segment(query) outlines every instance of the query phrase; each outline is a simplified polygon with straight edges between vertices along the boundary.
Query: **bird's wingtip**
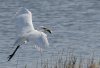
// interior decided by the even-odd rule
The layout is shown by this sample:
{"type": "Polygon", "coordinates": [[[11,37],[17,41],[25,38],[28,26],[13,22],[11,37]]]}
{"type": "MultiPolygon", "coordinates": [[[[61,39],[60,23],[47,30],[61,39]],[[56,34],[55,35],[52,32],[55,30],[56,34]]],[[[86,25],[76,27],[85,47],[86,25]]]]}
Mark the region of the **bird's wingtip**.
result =
{"type": "Polygon", "coordinates": [[[30,13],[30,12],[27,8],[23,7],[20,7],[18,10],[17,14],[20,15],[18,14],[30,13]]]}

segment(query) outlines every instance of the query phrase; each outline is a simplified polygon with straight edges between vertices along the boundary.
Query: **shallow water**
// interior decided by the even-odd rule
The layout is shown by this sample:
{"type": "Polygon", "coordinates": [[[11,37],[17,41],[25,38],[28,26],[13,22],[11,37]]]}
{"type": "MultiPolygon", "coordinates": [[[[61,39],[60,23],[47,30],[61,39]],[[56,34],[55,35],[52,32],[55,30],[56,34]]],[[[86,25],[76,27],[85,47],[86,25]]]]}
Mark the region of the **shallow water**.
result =
{"type": "Polygon", "coordinates": [[[10,62],[7,62],[7,58],[9,54],[11,54],[14,49],[13,46],[13,44],[15,40],[16,35],[15,25],[13,21],[12,20],[16,12],[19,8],[20,7],[25,7],[29,9],[32,13],[33,15],[33,19],[34,27],[38,29],[41,26],[45,26],[51,29],[53,33],[52,34],[52,35],[49,34],[48,36],[50,44],[50,47],[46,49],[45,50],[42,55],[42,59],[50,58],[52,55],[52,54],[56,55],[56,53],[63,50],[64,51],[64,55],[66,54],[68,50],[73,50],[75,55],[80,56],[80,55],[86,57],[90,56],[94,52],[96,58],[100,57],[100,17],[100,1],[98,0],[58,0],[0,0],[0,61],[0,68],[16,68],[17,65],[18,67],[19,68],[23,68],[27,63],[29,68],[35,67],[37,63],[38,60],[38,63],[41,59],[41,55],[37,50],[32,47],[32,45],[23,45],[18,51],[14,57],[10,62]]]}

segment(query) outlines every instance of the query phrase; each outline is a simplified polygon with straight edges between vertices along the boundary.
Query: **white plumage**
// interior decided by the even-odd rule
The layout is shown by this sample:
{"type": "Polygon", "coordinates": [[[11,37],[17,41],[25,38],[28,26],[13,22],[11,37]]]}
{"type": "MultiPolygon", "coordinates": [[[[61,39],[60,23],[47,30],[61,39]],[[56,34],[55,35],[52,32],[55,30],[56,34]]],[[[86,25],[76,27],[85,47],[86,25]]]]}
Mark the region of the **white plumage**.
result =
{"type": "Polygon", "coordinates": [[[20,8],[20,9],[17,13],[15,19],[14,18],[16,25],[16,27],[17,31],[16,29],[17,33],[17,39],[14,45],[21,45],[27,42],[31,42],[29,41],[33,42],[34,46],[37,47],[44,48],[44,47],[49,45],[48,41],[47,36],[45,33],[34,29],[34,27],[32,21],[32,14],[28,9],[24,8],[20,8]]]}
{"type": "MultiPolygon", "coordinates": [[[[10,60],[14,55],[18,49],[22,44],[27,44],[29,42],[33,43],[34,47],[39,51],[43,51],[41,50],[43,49],[47,46],[49,46],[48,39],[47,40],[47,35],[45,33],[34,29],[34,27],[32,23],[32,14],[28,9],[24,8],[20,8],[20,9],[17,13],[14,20],[16,24],[16,30],[17,34],[16,32],[17,37],[16,42],[15,40],[14,46],[17,46],[13,53],[10,55],[9,55],[8,59],[9,57],[8,61],[10,61],[10,60]]],[[[47,30],[49,33],[50,31],[51,30],[48,31],[48,29],[44,29],[47,30]]]]}

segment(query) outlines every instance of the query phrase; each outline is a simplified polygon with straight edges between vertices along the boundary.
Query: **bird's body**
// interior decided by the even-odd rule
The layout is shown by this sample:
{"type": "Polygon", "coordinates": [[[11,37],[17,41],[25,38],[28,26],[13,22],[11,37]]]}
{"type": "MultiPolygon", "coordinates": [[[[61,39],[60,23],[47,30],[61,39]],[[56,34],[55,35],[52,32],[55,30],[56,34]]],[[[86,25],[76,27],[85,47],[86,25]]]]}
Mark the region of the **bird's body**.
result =
{"type": "MultiPolygon", "coordinates": [[[[33,41],[34,44],[42,48],[42,46],[50,45],[49,44],[47,39],[47,35],[44,33],[40,31],[34,29],[34,27],[32,21],[32,14],[29,10],[25,8],[21,8],[18,13],[17,12],[15,19],[16,27],[17,31],[16,29],[17,33],[17,38],[22,40],[23,42],[28,41],[33,41]],[[41,44],[43,45],[38,45],[41,44]],[[41,39],[41,40],[40,41],[40,39],[41,39]]],[[[19,42],[20,42],[20,41],[19,40],[19,42]]]]}
{"type": "MultiPolygon", "coordinates": [[[[45,46],[49,46],[48,39],[47,40],[47,35],[43,32],[36,30],[34,28],[32,21],[32,14],[29,10],[25,8],[21,8],[17,13],[14,20],[16,25],[16,30],[17,34],[16,32],[17,37],[16,35],[17,39],[14,44],[16,46],[22,45],[27,43],[28,42],[32,42],[34,46],[38,49],[39,47],[41,49],[47,47],[45,46]]],[[[18,50],[16,50],[12,53],[14,53],[18,50]]],[[[9,55],[10,59],[11,59],[11,58],[9,55]]]]}

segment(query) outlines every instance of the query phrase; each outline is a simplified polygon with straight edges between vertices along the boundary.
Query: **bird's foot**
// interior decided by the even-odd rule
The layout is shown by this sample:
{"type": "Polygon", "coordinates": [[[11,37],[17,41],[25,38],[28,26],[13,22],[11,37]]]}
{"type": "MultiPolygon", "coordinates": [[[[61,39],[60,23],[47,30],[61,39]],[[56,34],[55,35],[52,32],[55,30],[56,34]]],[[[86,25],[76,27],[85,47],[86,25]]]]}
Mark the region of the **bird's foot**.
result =
{"type": "Polygon", "coordinates": [[[13,54],[12,54],[8,56],[8,61],[10,61],[10,60],[13,56],[13,54]]]}

